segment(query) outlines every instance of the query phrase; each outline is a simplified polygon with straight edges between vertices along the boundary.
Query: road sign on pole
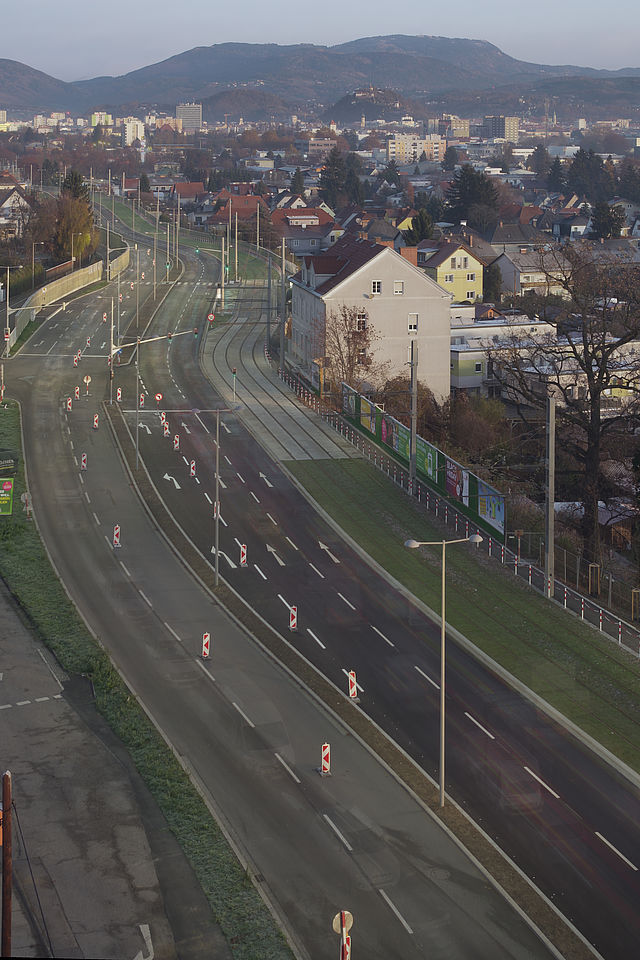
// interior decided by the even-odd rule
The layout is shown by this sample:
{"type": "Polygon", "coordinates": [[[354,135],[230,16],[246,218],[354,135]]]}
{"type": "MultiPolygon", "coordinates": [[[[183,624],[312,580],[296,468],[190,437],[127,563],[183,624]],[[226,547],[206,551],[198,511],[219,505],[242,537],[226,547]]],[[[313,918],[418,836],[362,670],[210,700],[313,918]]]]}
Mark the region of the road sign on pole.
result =
{"type": "Polygon", "coordinates": [[[162,393],[158,392],[157,394],[156,392],[155,399],[158,404],[159,404],[163,397],[162,393]]]}
{"type": "Polygon", "coordinates": [[[209,323],[213,323],[215,319],[215,314],[211,313],[210,313],[207,318],[209,322],[209,323]]]}
{"type": "Polygon", "coordinates": [[[196,465],[195,460],[191,460],[190,463],[190,476],[195,478],[196,474],[196,465]]]}
{"type": "Polygon", "coordinates": [[[297,606],[290,606],[290,618],[289,627],[291,631],[297,630],[297,606]]]}
{"type": "Polygon", "coordinates": [[[121,546],[120,539],[120,525],[115,523],[113,533],[113,547],[116,548],[121,546]]]}
{"type": "Polygon", "coordinates": [[[338,912],[333,919],[332,924],[332,930],[340,936],[340,945],[341,949],[340,956],[340,960],[350,960],[351,952],[351,940],[349,932],[353,925],[353,915],[347,910],[338,912]]]}
{"type": "Polygon", "coordinates": [[[92,379],[89,375],[85,375],[84,379],[83,377],[83,382],[85,383],[86,389],[86,394],[88,397],[89,391],[89,385],[92,379]]]}
{"type": "Polygon", "coordinates": [[[209,657],[210,651],[210,635],[208,632],[204,632],[202,640],[202,658],[205,659],[209,657]]]}

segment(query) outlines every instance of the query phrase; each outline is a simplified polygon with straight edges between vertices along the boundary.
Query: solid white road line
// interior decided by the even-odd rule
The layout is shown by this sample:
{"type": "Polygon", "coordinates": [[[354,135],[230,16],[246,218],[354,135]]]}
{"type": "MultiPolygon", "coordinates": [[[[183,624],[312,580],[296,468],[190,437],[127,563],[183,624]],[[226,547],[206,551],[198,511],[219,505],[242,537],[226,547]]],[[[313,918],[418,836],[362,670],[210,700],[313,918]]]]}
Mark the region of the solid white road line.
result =
{"type": "Polygon", "coordinates": [[[236,473],[236,474],[242,483],[245,484],[245,481],[243,477],[237,472],[236,473]]]}
{"type": "Polygon", "coordinates": [[[395,648],[395,644],[391,641],[375,626],[371,625],[374,632],[375,632],[390,646],[395,648]]]}
{"type": "Polygon", "coordinates": [[[301,781],[280,755],[276,751],[275,756],[284,768],[289,774],[296,783],[300,784],[301,781]]]}
{"type": "Polygon", "coordinates": [[[213,503],[208,494],[205,491],[204,495],[210,505],[214,504],[213,503]]]}
{"type": "Polygon", "coordinates": [[[253,491],[250,491],[250,494],[258,504],[260,501],[253,491]]]}
{"type": "Polygon", "coordinates": [[[125,565],[122,561],[119,561],[120,564],[125,573],[126,576],[129,577],[131,576],[128,570],[125,565]]]}
{"type": "Polygon", "coordinates": [[[312,631],[308,628],[307,627],[307,631],[310,636],[315,640],[322,649],[326,649],[326,647],[312,631]]]}
{"type": "Polygon", "coordinates": [[[343,594],[338,591],[338,595],[344,602],[347,605],[353,610],[354,610],[355,612],[356,608],[343,594]]]}
{"type": "Polygon", "coordinates": [[[440,686],[434,681],[425,673],[417,666],[415,666],[416,671],[425,679],[431,684],[438,690],[440,689],[440,686]]]}
{"type": "Polygon", "coordinates": [[[150,600],[149,599],[141,589],[139,589],[139,592],[144,601],[148,604],[150,608],[154,608],[150,600]]]}
{"type": "Polygon", "coordinates": [[[637,872],[639,868],[636,866],[629,860],[612,844],[601,834],[596,830],[596,836],[604,843],[618,856],[632,869],[637,872]]]}
{"type": "Polygon", "coordinates": [[[410,935],[413,935],[413,931],[407,922],[385,892],[385,891],[379,888],[379,892],[387,904],[410,935]]]}
{"type": "Polygon", "coordinates": [[[319,571],[312,563],[309,563],[310,566],[319,577],[323,579],[325,578],[324,574],[319,571]]]}
{"type": "Polygon", "coordinates": [[[294,550],[298,551],[298,548],[288,536],[285,537],[285,538],[294,549],[294,550]]]}
{"type": "Polygon", "coordinates": [[[467,712],[465,710],[465,716],[473,723],[492,740],[495,740],[495,736],[489,731],[472,716],[467,712]]]}
{"type": "Polygon", "coordinates": [[[79,479],[82,484],[84,485],[84,477],[82,473],[79,474],[79,479]]]}
{"type": "Polygon", "coordinates": [[[259,574],[264,580],[268,580],[267,579],[266,575],[262,572],[258,565],[254,563],[254,566],[256,570],[259,574]]]}
{"type": "Polygon", "coordinates": [[[271,513],[267,513],[266,515],[273,524],[277,526],[277,522],[274,519],[270,514],[271,513]]]}
{"type": "Polygon", "coordinates": [[[84,494],[88,504],[92,503],[91,502],[87,491],[85,491],[84,494]]]}
{"type": "Polygon", "coordinates": [[[352,852],[353,848],[335,824],[326,813],[322,816],[349,852],[352,852]]]}
{"type": "Polygon", "coordinates": [[[224,458],[228,465],[230,466],[232,465],[232,461],[227,457],[229,456],[224,455],[224,458]]]}
{"type": "Polygon", "coordinates": [[[166,628],[180,644],[182,641],[178,634],[176,632],[167,622],[163,622],[163,623],[166,628]]]}
{"type": "Polygon", "coordinates": [[[284,598],[281,594],[278,594],[277,596],[289,611],[291,610],[291,606],[284,598]]]}
{"type": "Polygon", "coordinates": [[[252,722],[238,705],[236,702],[232,702],[232,706],[234,707],[247,723],[251,728],[255,728],[255,724],[252,722]]]}
{"type": "Polygon", "coordinates": [[[96,513],[94,511],[93,514],[95,521],[97,525],[101,525],[100,521],[96,513]]]}

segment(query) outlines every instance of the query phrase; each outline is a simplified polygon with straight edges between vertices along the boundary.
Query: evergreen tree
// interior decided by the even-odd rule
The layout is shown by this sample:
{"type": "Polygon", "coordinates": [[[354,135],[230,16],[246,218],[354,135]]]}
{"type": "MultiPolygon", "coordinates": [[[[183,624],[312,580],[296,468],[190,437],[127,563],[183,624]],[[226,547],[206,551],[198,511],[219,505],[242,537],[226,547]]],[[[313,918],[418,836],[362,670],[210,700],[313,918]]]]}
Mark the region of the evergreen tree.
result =
{"type": "Polygon", "coordinates": [[[400,179],[398,167],[395,159],[391,159],[380,175],[380,179],[384,180],[391,185],[400,187],[400,179]]]}
{"type": "Polygon", "coordinates": [[[458,162],[458,153],[455,147],[451,146],[448,146],[445,151],[442,163],[442,169],[445,171],[450,171],[454,170],[458,162]]]}
{"type": "Polygon", "coordinates": [[[291,179],[291,194],[302,196],[304,193],[304,178],[302,173],[300,167],[297,167],[291,179]]]}
{"type": "Polygon", "coordinates": [[[346,176],[346,165],[344,156],[337,146],[332,148],[326,160],[320,176],[319,186],[321,198],[333,209],[337,206],[340,196],[344,191],[346,176]]]}
{"type": "Polygon", "coordinates": [[[483,298],[484,302],[498,303],[501,299],[502,283],[502,276],[500,268],[496,261],[495,261],[483,270],[483,298]]]}
{"type": "Polygon", "coordinates": [[[527,168],[539,175],[544,176],[548,174],[551,166],[551,159],[545,144],[538,144],[527,160],[527,168]]]}
{"type": "Polygon", "coordinates": [[[593,202],[606,200],[612,196],[615,190],[615,185],[610,169],[606,168],[601,158],[591,149],[586,151],[581,147],[575,155],[567,173],[567,183],[570,189],[577,194],[584,194],[593,202]]]}
{"type": "Polygon", "coordinates": [[[150,193],[151,191],[148,175],[143,171],[140,176],[140,193],[150,193]]]}
{"type": "Polygon", "coordinates": [[[634,203],[640,203],[640,172],[637,166],[628,158],[623,161],[620,171],[620,177],[618,185],[619,194],[623,197],[634,203]]]}
{"type": "Polygon", "coordinates": [[[89,201],[89,191],[82,176],[78,171],[70,170],[63,181],[61,187],[61,193],[69,196],[75,199],[81,199],[89,201]]]}
{"type": "Polygon", "coordinates": [[[404,236],[407,246],[415,246],[424,239],[428,239],[432,236],[433,230],[433,222],[427,210],[423,207],[413,217],[410,229],[404,232],[404,236]]]}
{"type": "Polygon", "coordinates": [[[547,187],[552,192],[562,192],[565,188],[566,182],[563,168],[559,157],[556,157],[551,164],[547,178],[547,187]]]}
{"type": "Polygon", "coordinates": [[[447,196],[447,215],[457,222],[463,219],[469,219],[469,212],[472,207],[481,207],[498,212],[498,196],[496,188],[489,178],[483,173],[474,171],[468,163],[456,172],[447,196]]]}
{"type": "Polygon", "coordinates": [[[607,239],[611,237],[619,237],[626,220],[623,208],[618,205],[612,207],[604,201],[597,201],[594,206],[591,222],[591,232],[593,237],[597,239],[607,239]]]}

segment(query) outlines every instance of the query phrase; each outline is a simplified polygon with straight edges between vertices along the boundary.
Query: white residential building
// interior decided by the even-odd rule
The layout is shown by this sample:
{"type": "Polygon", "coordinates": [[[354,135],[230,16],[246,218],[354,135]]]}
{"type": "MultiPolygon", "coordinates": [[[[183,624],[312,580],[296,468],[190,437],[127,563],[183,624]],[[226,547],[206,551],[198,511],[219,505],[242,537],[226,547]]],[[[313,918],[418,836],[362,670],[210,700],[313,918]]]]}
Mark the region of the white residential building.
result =
{"type": "Polygon", "coordinates": [[[422,271],[389,247],[344,235],[325,254],[304,257],[301,271],[292,278],[292,295],[291,356],[302,370],[311,374],[313,360],[325,354],[325,323],[332,314],[337,316],[343,306],[361,311],[361,322],[372,330],[374,336],[371,359],[375,364],[388,363],[388,377],[407,374],[411,340],[418,346],[418,376],[433,392],[439,402],[449,397],[450,337],[450,295],[422,271]]]}

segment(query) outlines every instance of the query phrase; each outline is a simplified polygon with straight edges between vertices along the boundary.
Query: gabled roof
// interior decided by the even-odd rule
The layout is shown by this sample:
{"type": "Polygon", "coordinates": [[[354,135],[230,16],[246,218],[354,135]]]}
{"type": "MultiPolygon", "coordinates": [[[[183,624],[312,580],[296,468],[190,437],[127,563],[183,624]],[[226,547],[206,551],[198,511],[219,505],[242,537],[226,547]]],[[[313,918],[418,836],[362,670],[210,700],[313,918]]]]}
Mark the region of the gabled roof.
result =
{"type": "Polygon", "coordinates": [[[271,213],[271,221],[274,226],[287,224],[291,220],[301,220],[307,217],[316,220],[318,225],[323,225],[334,222],[333,219],[326,211],[319,207],[308,207],[307,206],[292,209],[284,208],[276,208],[271,213]]]}
{"type": "Polygon", "coordinates": [[[484,238],[493,245],[511,243],[509,244],[520,243],[528,244],[544,242],[545,238],[541,235],[537,229],[526,223],[500,221],[495,225],[484,232],[484,238]]]}
{"type": "Polygon", "coordinates": [[[482,264],[483,262],[477,253],[471,248],[464,243],[457,241],[441,241],[436,244],[430,240],[424,240],[417,245],[419,250],[431,250],[437,247],[436,252],[425,262],[424,267],[429,269],[439,267],[448,259],[456,254],[459,250],[463,250],[467,254],[482,264]]]}

